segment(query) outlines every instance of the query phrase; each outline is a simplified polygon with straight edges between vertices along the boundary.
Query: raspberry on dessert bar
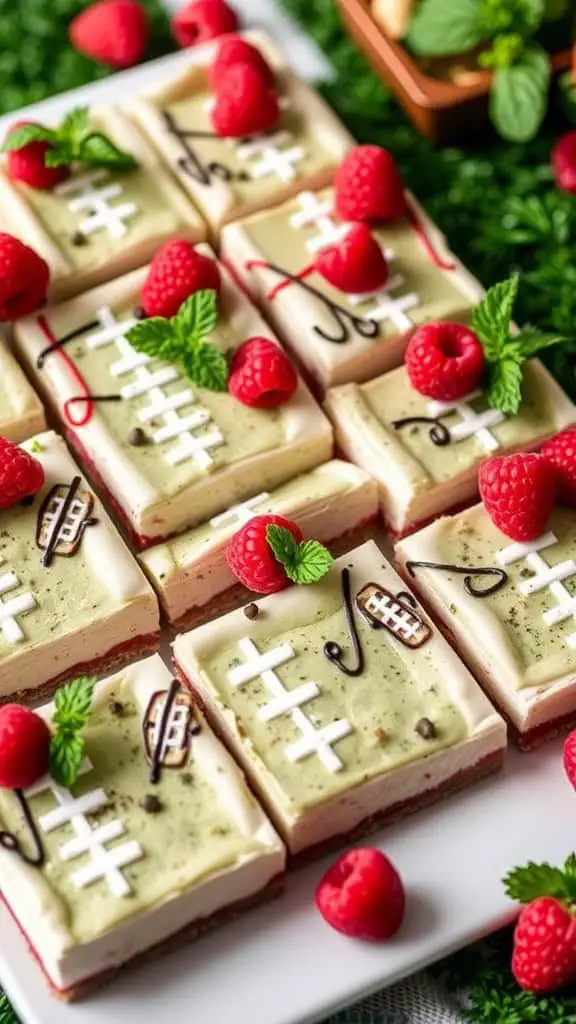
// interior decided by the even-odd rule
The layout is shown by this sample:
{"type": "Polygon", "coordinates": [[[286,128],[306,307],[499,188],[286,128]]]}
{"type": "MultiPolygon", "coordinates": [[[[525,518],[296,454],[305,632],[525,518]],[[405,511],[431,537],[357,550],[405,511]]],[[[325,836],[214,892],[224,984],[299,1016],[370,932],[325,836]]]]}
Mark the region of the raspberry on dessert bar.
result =
{"type": "Polygon", "coordinates": [[[176,638],[174,652],[178,674],[193,690],[271,814],[293,858],[322,851],[328,844],[389,820],[495,770],[502,762],[506,741],[504,724],[480,691],[474,679],[372,541],[339,558],[317,582],[291,586],[256,602],[256,614],[243,608],[176,638]]]}
{"type": "Polygon", "coordinates": [[[223,0],[194,0],[184,5],[174,16],[171,22],[172,33],[179,46],[184,48],[201,44],[218,37],[230,33],[235,32],[238,27],[238,18],[232,7],[223,0]]]}
{"type": "Polygon", "coordinates": [[[78,679],[57,691],[56,702],[34,712],[9,706],[0,710],[0,817],[3,839],[0,879],[3,899],[23,934],[14,939],[23,955],[30,951],[30,977],[39,966],[52,995],[66,1003],[86,996],[130,964],[191,940],[282,890],[286,853],[274,829],[248,789],[240,771],[213,732],[195,703],[157,656],[136,663],[94,685],[94,680],[78,679]],[[37,900],[54,912],[38,914],[37,900]]]}

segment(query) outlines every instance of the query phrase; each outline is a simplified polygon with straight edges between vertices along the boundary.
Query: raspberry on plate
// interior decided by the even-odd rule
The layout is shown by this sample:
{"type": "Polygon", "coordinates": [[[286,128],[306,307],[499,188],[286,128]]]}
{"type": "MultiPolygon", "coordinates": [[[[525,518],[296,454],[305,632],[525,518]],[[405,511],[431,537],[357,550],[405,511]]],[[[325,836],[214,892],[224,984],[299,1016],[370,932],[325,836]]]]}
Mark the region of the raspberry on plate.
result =
{"type": "Polygon", "coordinates": [[[447,322],[426,324],[419,328],[410,339],[405,356],[405,364],[412,385],[421,394],[441,402],[449,402],[465,397],[478,388],[482,382],[485,366],[484,352],[481,343],[472,330],[462,324],[447,322]]]}
{"type": "Polygon", "coordinates": [[[479,472],[479,489],[485,508],[495,525],[507,536],[516,541],[525,542],[533,540],[543,533],[556,499],[556,475],[553,466],[541,455],[534,453],[519,453],[488,460],[481,465],[479,472]]]}
{"type": "Polygon", "coordinates": [[[541,455],[555,468],[559,500],[571,507],[576,507],[576,427],[570,427],[551,438],[541,447],[541,455]]]}
{"type": "Polygon", "coordinates": [[[275,408],[287,402],[297,388],[298,380],[296,371],[285,353],[278,345],[265,338],[249,338],[235,352],[230,364],[229,391],[243,404],[259,408],[275,408]]]}
{"type": "Polygon", "coordinates": [[[147,277],[141,292],[141,304],[147,316],[168,318],[175,316],[183,302],[193,293],[203,290],[211,290],[220,291],[220,275],[217,262],[197,252],[193,244],[187,241],[177,240],[168,242],[158,250],[151,263],[147,277]]]}
{"type": "Polygon", "coordinates": [[[393,937],[400,928],[404,917],[405,903],[405,894],[400,876],[390,860],[378,849],[366,847],[353,849],[342,855],[326,872],[316,888],[315,903],[322,916],[332,927],[350,937],[368,941],[384,941],[393,937]]]}
{"type": "Polygon", "coordinates": [[[563,753],[563,760],[564,770],[568,780],[576,791],[576,729],[570,733],[565,742],[563,753]]]}

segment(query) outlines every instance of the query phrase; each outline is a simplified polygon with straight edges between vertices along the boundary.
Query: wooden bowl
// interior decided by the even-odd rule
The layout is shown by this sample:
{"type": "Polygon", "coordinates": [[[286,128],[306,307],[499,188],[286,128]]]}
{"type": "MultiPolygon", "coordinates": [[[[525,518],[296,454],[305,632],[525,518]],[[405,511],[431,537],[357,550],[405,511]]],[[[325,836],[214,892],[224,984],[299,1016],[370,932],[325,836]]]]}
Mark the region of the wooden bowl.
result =
{"type": "MultiPolygon", "coordinates": [[[[471,81],[465,84],[447,81],[427,75],[421,70],[401,43],[390,38],[373,18],[367,0],[338,0],[342,18],[346,28],[379,76],[388,84],[420,132],[432,141],[441,144],[458,141],[477,133],[488,125],[488,101],[491,72],[482,70],[470,76],[471,81]]],[[[572,51],[568,49],[552,55],[553,70],[557,73],[571,67],[572,51]]]]}

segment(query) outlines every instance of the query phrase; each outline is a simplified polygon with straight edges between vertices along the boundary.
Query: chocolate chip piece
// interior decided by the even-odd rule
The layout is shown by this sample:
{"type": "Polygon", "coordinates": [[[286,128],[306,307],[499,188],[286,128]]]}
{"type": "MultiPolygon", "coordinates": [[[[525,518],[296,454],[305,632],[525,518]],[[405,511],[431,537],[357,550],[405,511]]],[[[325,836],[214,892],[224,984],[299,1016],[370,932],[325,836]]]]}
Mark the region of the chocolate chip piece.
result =
{"type": "Polygon", "coordinates": [[[249,175],[246,171],[242,171],[238,173],[237,177],[239,181],[247,182],[247,181],[251,180],[249,175]]]}
{"type": "Polygon", "coordinates": [[[437,729],[433,722],[425,717],[420,719],[416,725],[416,732],[424,739],[434,739],[437,735],[437,729]]]}
{"type": "Polygon", "coordinates": [[[146,445],[148,439],[146,433],[139,427],[135,427],[130,430],[128,437],[128,441],[130,445],[138,447],[146,445]]]}
{"type": "Polygon", "coordinates": [[[110,700],[108,706],[111,714],[118,717],[122,717],[124,713],[124,705],[120,701],[114,700],[110,700]]]}
{"type": "Polygon", "coordinates": [[[146,319],[147,315],[144,309],[141,305],[137,305],[133,310],[133,315],[135,319],[140,320],[146,319]]]}
{"type": "Polygon", "coordinates": [[[22,507],[29,507],[33,505],[34,501],[34,496],[27,496],[22,499],[19,502],[22,507]]]}
{"type": "Polygon", "coordinates": [[[88,240],[86,236],[80,231],[75,231],[71,238],[71,244],[76,247],[81,247],[87,244],[88,240]]]}
{"type": "Polygon", "coordinates": [[[250,620],[254,620],[258,617],[259,613],[259,609],[256,603],[252,602],[246,606],[243,610],[246,617],[250,620]]]}
{"type": "Polygon", "coordinates": [[[148,814],[158,814],[163,810],[163,806],[160,800],[154,795],[146,794],[139,802],[139,806],[148,814]]]}

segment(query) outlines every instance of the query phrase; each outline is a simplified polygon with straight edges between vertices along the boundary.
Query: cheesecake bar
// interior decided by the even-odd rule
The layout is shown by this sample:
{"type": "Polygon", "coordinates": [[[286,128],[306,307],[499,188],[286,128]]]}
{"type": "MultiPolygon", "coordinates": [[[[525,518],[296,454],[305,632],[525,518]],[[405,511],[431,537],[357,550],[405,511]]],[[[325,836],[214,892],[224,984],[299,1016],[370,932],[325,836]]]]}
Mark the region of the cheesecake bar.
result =
{"type": "Polygon", "coordinates": [[[225,227],[221,242],[221,256],[229,263],[285,343],[320,389],[353,381],[365,381],[400,364],[408,338],[417,326],[432,320],[459,320],[467,316],[483,295],[481,287],[448,250],[445,239],[408,193],[407,200],[411,214],[377,227],[373,233],[390,266],[387,287],[375,293],[352,296],[334,287],[316,271],[301,279],[297,276],[312,265],[321,249],[339,244],[350,230],[350,224],[340,222],[333,211],[334,191],[330,188],[316,192],[304,190],[277,208],[259,213],[225,227]]]}
{"type": "MultiPolygon", "coordinates": [[[[247,787],[241,774],[190,699],[157,656],[139,662],[97,684],[83,734],[86,755],[76,782],[66,789],[48,773],[24,791],[0,790],[0,827],[17,840],[18,849],[0,849],[0,883],[3,895],[55,997],[68,1001],[77,1000],[113,977],[129,963],[140,962],[177,947],[280,890],[286,851],[247,787]]],[[[55,707],[49,704],[37,712],[50,724],[55,707]]]]}
{"type": "Polygon", "coordinates": [[[477,494],[477,467],[487,456],[536,447],[556,432],[576,422],[576,408],[540,361],[534,358],[524,365],[522,402],[517,414],[509,416],[489,407],[481,389],[453,402],[434,401],[419,393],[413,386],[404,365],[365,384],[347,384],[327,392],[325,407],[334,425],[337,447],[348,457],[371,473],[378,482],[382,514],[391,532],[401,536],[436,515],[473,501],[477,494]]]}
{"type": "Polygon", "coordinates": [[[484,776],[501,765],[505,747],[505,726],[465,667],[372,541],[335,560],[328,574],[318,583],[290,588],[258,601],[256,618],[238,610],[176,638],[174,649],[176,670],[194,694],[244,770],[294,857],[319,851],[337,837],[343,841],[433,801],[484,776]]]}
{"type": "Polygon", "coordinates": [[[45,418],[42,403],[28,382],[13,356],[6,341],[0,337],[0,437],[15,443],[43,430],[45,426],[45,418]]]}
{"type": "Polygon", "coordinates": [[[35,189],[21,181],[11,180],[5,170],[0,170],[0,213],[3,229],[30,245],[47,261],[51,272],[50,301],[59,301],[114,278],[148,262],[161,244],[175,236],[196,241],[206,238],[206,229],[198,213],[159,161],[152,148],[134,125],[115,108],[103,108],[92,112],[92,128],[104,132],[118,146],[133,156],[139,162],[136,170],[121,173],[101,166],[81,168],[52,189],[35,189]]]}
{"type": "Polygon", "coordinates": [[[189,63],[172,80],[154,87],[131,102],[127,108],[198,208],[215,236],[224,223],[281,202],[302,189],[316,189],[329,184],[337,166],[354,142],[333,112],[313,89],[286,67],[282,56],[265,33],[245,33],[244,38],[258,48],[273,72],[280,106],[280,119],[271,131],[245,138],[221,137],[214,133],[209,111],[216,98],[208,79],[209,69],[218,51],[220,41],[189,50],[189,63]]]}
{"type": "Polygon", "coordinates": [[[163,610],[172,628],[176,631],[188,629],[251,600],[250,592],[239,583],[228,566],[225,555],[227,543],[238,529],[255,515],[272,514],[284,516],[298,524],[306,536],[327,544],[334,555],[355,546],[373,530],[378,513],[377,485],[368,474],[347,462],[332,460],[285,484],[269,493],[261,492],[178,537],[139,554],[140,562],[156,590],[163,610]]]}
{"type": "Polygon", "coordinates": [[[21,445],[43,466],[44,486],[33,499],[0,510],[0,702],[15,698],[33,700],[49,697],[59,682],[83,673],[101,674],[157,649],[159,640],[159,616],[156,598],[141,569],[126,548],[103,507],[71,457],[63,440],[51,432],[37,435],[21,445]]]}
{"type": "Polygon", "coordinates": [[[482,503],[455,516],[442,518],[396,545],[396,556],[402,573],[417,589],[471,669],[511,725],[519,746],[527,750],[576,722],[576,527],[574,511],[558,505],[553,511],[545,534],[527,543],[512,542],[492,522],[482,503]]]}
{"type": "MultiPolygon", "coordinates": [[[[192,387],[182,368],[133,350],[125,335],[136,322],[135,309],[149,269],[143,268],[64,304],[47,308],[41,315],[18,322],[15,329],[15,345],[33,378],[61,420],[66,435],[101,488],[136,547],[141,548],[203,522],[254,495],[273,488],[332,457],[332,428],[302,383],[286,404],[274,409],[251,408],[240,403],[231,393],[192,387]]],[[[219,301],[219,322],[210,340],[228,352],[252,336],[272,337],[256,310],[220,265],[222,286],[219,301]]],[[[200,246],[198,252],[214,258],[207,246],[200,246]]]]}

